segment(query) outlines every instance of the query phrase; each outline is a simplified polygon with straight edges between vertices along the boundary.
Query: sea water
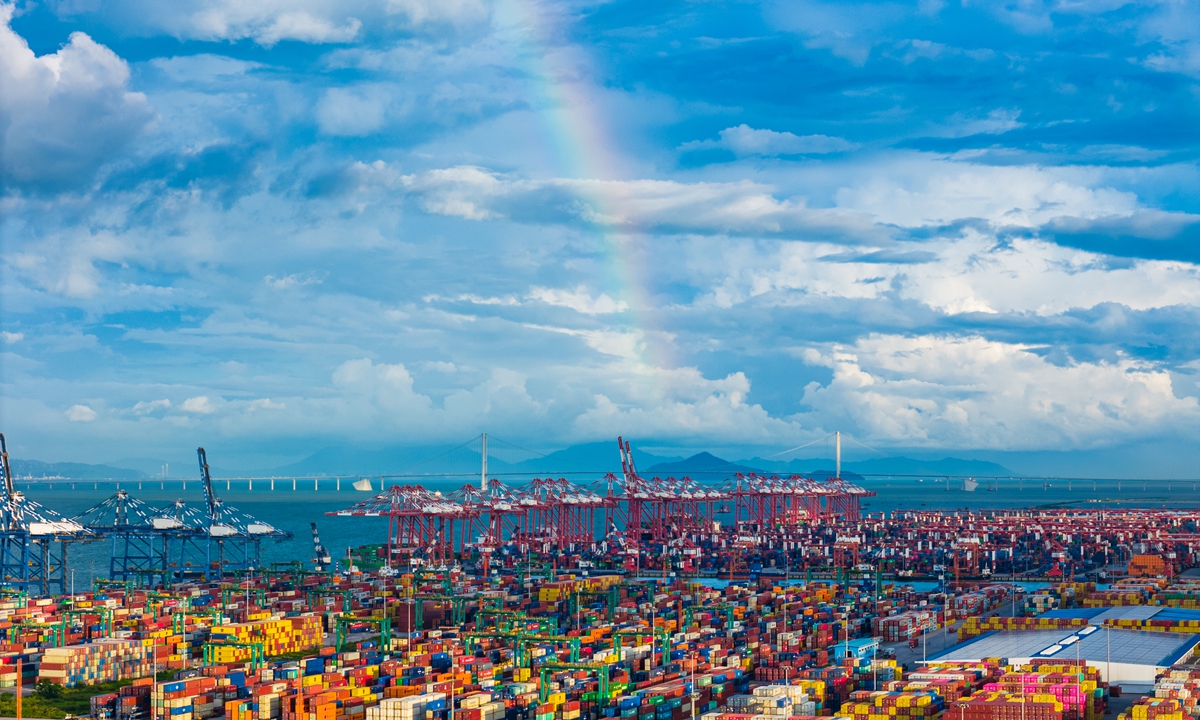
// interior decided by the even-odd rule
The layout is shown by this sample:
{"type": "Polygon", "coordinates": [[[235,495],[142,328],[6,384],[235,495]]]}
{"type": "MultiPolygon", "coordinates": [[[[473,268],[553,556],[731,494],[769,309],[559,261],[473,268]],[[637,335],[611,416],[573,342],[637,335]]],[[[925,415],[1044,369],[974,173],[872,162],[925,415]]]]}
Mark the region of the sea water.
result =
{"type": "MultiPolygon", "coordinates": [[[[1022,507],[1157,507],[1178,509],[1200,507],[1200,497],[1191,481],[1145,481],[1054,481],[1003,479],[989,491],[984,483],[974,492],[964,492],[961,481],[902,478],[869,478],[861,484],[878,495],[862,500],[864,512],[933,509],[992,509],[1022,507]]],[[[216,492],[224,502],[293,535],[282,541],[266,539],[262,542],[262,563],[302,561],[312,563],[311,521],[317,521],[320,538],[335,559],[344,557],[348,548],[387,541],[388,519],[377,517],[329,517],[325,512],[341,510],[370,497],[371,493],[353,490],[350,478],[343,480],[338,491],[334,479],[322,479],[314,492],[311,479],[298,481],[293,491],[291,479],[276,478],[274,491],[269,480],[255,480],[252,490],[246,480],[214,481],[216,492]]],[[[20,482],[17,487],[32,499],[67,517],[74,517],[114,494],[117,488],[113,482],[58,481],[33,483],[20,482]]],[[[160,484],[159,480],[125,481],[119,486],[150,506],[162,507],[182,498],[198,510],[205,504],[200,481],[175,479],[160,484]]],[[[70,565],[75,569],[76,589],[89,588],[92,577],[108,577],[112,541],[103,539],[92,542],[71,544],[70,565]]],[[[462,485],[463,481],[432,479],[421,482],[427,489],[448,494],[462,485]]],[[[603,535],[603,512],[596,512],[597,535],[603,535]]],[[[731,514],[718,512],[717,519],[729,523],[731,514]]],[[[730,501],[717,503],[719,510],[733,505],[730,501]]],[[[604,493],[596,477],[594,491],[604,493]]],[[[583,486],[589,479],[571,478],[583,486]]]]}

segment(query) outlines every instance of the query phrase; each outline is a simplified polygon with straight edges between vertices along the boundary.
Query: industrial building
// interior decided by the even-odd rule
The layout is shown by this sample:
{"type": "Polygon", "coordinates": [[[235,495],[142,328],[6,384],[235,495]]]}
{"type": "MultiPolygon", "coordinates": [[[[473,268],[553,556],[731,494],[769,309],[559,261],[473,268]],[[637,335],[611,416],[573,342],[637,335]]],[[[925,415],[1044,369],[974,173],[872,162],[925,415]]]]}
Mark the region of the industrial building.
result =
{"type": "Polygon", "coordinates": [[[931,657],[938,661],[978,661],[988,658],[1005,658],[1012,664],[1035,663],[1040,659],[1079,659],[1098,669],[1105,681],[1125,685],[1147,686],[1153,683],[1156,675],[1186,657],[1200,645],[1200,634],[1131,629],[1105,625],[1106,621],[1162,619],[1178,627],[1182,621],[1200,621],[1200,611],[1166,607],[1132,606],[1128,607],[1068,609],[1053,611],[1042,617],[1083,618],[1090,623],[1082,628],[998,631],[986,633],[931,657]]]}

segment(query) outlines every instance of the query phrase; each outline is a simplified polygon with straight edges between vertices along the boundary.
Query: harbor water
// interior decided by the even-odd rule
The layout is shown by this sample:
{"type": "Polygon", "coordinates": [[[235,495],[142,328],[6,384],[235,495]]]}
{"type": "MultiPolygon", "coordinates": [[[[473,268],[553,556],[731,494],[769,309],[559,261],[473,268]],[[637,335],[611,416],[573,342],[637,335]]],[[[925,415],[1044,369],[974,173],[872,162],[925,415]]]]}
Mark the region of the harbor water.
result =
{"type": "MultiPolygon", "coordinates": [[[[902,478],[866,478],[860,484],[878,495],[863,500],[865,513],[928,509],[967,509],[980,510],[1040,506],[1111,507],[1122,506],[1190,508],[1200,505],[1200,494],[1194,491],[1192,481],[1053,481],[1005,479],[988,487],[983,481],[975,492],[963,491],[962,481],[902,478]]],[[[214,486],[220,499],[293,535],[292,539],[263,541],[262,562],[310,562],[312,555],[310,522],[316,521],[323,542],[336,559],[345,555],[347,548],[386,541],[387,518],[325,516],[326,512],[340,510],[369,497],[371,493],[353,489],[354,478],[323,478],[314,486],[313,478],[299,479],[286,478],[227,481],[214,477],[214,486]]],[[[112,495],[119,485],[109,482],[57,480],[36,482],[20,481],[17,487],[35,501],[67,517],[75,516],[112,495]]],[[[150,506],[161,507],[181,498],[198,507],[204,502],[200,479],[123,481],[119,487],[150,506]]],[[[87,587],[92,577],[107,577],[111,550],[109,541],[73,544],[70,553],[78,587],[87,587]]],[[[467,479],[437,479],[420,481],[427,489],[448,493],[462,486],[467,479]]],[[[717,519],[729,523],[730,512],[718,512],[717,519]]],[[[597,536],[602,535],[602,514],[598,513],[597,536]]],[[[590,479],[599,495],[603,492],[597,479],[590,479]]],[[[719,503],[718,510],[729,510],[731,501],[719,503]]],[[[373,480],[374,493],[380,490],[379,478],[373,480]]],[[[576,478],[576,482],[587,487],[586,478],[576,478]]]]}

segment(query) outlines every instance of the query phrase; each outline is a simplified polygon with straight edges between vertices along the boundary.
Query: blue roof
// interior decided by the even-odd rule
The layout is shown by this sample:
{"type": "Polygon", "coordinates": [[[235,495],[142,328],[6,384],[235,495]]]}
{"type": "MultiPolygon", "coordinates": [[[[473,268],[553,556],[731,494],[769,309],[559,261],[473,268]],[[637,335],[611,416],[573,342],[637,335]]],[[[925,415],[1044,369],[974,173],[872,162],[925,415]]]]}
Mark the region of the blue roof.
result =
{"type": "Polygon", "coordinates": [[[1089,619],[1094,618],[1110,608],[1100,607],[1102,608],[1076,608],[1052,610],[1038,616],[1046,618],[1058,618],[1069,619],[1076,618],[1089,619]]]}
{"type": "Polygon", "coordinates": [[[1081,637],[1078,629],[996,631],[984,634],[932,656],[930,660],[975,660],[985,657],[1020,658],[1035,658],[1048,648],[1071,636],[1080,638],[1076,643],[1063,647],[1055,657],[1072,657],[1076,655],[1094,663],[1108,660],[1133,665],[1168,667],[1189,654],[1200,642],[1200,635],[1188,635],[1115,628],[1110,631],[1101,632],[1097,631],[1081,637]]]}
{"type": "Polygon", "coordinates": [[[1153,620],[1190,621],[1200,621],[1200,610],[1193,609],[1165,607],[1153,616],[1153,620]]]}
{"type": "Polygon", "coordinates": [[[1200,642],[1200,635],[1191,635],[1186,643],[1180,646],[1177,651],[1164,659],[1163,665],[1173,665],[1189,655],[1192,651],[1200,642]]]}

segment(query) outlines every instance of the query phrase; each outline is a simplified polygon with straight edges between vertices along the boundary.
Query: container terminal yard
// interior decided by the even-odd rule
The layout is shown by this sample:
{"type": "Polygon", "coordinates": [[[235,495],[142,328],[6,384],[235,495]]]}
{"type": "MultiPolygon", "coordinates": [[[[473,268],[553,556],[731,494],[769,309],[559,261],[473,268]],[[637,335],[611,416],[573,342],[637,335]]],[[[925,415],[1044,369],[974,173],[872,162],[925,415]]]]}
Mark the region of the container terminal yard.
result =
{"type": "Polygon", "coordinates": [[[106,720],[551,720],[622,718],[641,720],[770,720],[790,718],[969,720],[1168,720],[1200,719],[1200,575],[1196,575],[1200,511],[1122,508],[866,513],[861,502],[870,492],[840,479],[740,475],[720,485],[639,476],[625,442],[621,443],[622,474],[607,476],[604,494],[556,478],[509,486],[488,477],[448,495],[399,485],[329,516],[387,518],[386,537],[335,562],[312,525],[312,556],[263,566],[260,548],[284,533],[224,503],[216,494],[204,450],[198,451],[201,499],[154,508],[123,490],[76,517],[65,518],[16,492],[1,435],[4,481],[0,514],[0,716],[43,718],[77,715],[106,720]],[[72,547],[93,542],[112,549],[108,577],[76,589],[70,567],[72,547]]]}

